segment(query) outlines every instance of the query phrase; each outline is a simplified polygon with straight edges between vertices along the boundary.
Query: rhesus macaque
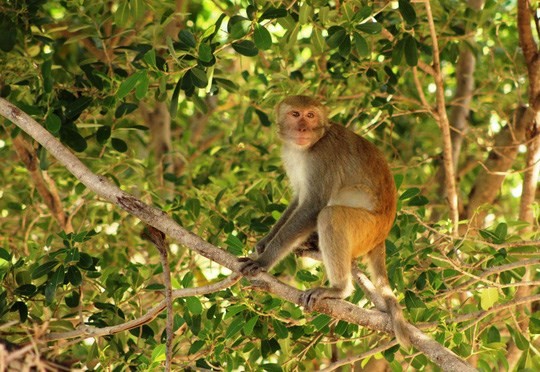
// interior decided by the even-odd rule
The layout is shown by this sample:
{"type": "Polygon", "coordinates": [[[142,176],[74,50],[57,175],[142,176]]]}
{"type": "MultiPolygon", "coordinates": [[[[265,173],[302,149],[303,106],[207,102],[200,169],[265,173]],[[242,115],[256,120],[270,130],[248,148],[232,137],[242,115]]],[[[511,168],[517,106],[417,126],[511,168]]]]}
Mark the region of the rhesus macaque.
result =
{"type": "Polygon", "coordinates": [[[294,192],[294,198],[270,232],[255,246],[259,256],[255,259],[245,258],[241,271],[245,276],[253,276],[260,272],[269,270],[316,231],[319,237],[319,247],[331,288],[315,288],[305,291],[302,300],[304,306],[308,311],[323,298],[345,298],[353,292],[351,266],[355,258],[365,256],[375,286],[384,299],[386,306],[381,310],[391,314],[395,335],[403,346],[409,346],[409,338],[401,308],[389,285],[385,263],[385,240],[392,226],[396,210],[396,189],[389,167],[382,154],[373,144],[344,127],[328,122],[327,108],[314,99],[306,96],[289,96],[276,107],[280,138],[283,142],[283,162],[294,192]]]}

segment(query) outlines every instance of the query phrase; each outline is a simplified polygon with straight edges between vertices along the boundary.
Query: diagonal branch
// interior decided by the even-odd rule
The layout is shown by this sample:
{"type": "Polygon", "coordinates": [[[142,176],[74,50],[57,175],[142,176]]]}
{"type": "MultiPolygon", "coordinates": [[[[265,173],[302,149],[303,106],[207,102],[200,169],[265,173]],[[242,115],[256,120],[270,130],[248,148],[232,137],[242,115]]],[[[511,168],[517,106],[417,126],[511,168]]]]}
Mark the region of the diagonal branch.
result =
{"type": "MultiPolygon", "coordinates": [[[[234,255],[205,241],[198,236],[184,229],[163,211],[147,205],[138,199],[123,191],[115,185],[104,178],[93,173],[72,153],[36,121],[17,107],[4,99],[0,97],[0,115],[11,121],[45,147],[71,173],[90,189],[103,198],[120,207],[138,218],[143,222],[163,232],[173,239],[205,257],[238,273],[242,264],[234,255]]],[[[325,299],[314,310],[330,316],[378,331],[393,334],[391,319],[387,314],[377,311],[364,309],[343,300],[325,299]]],[[[475,369],[455,354],[411,325],[408,325],[411,336],[411,343],[445,371],[474,371],[475,369]]],[[[271,293],[296,304],[301,304],[300,298],[303,292],[281,282],[267,273],[260,273],[250,279],[257,290],[271,293]]]]}

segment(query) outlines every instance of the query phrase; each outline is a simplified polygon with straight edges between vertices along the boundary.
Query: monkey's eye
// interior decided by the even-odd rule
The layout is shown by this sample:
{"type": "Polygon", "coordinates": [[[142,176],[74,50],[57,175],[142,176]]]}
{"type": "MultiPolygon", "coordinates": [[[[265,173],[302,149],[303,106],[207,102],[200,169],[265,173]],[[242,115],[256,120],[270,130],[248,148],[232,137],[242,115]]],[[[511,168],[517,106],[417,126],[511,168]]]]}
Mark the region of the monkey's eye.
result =
{"type": "Polygon", "coordinates": [[[301,114],[297,111],[292,111],[291,114],[293,117],[299,117],[300,115],[301,114]]]}
{"type": "Polygon", "coordinates": [[[308,112],[306,116],[309,118],[314,118],[315,116],[316,115],[312,112],[308,112]]]}

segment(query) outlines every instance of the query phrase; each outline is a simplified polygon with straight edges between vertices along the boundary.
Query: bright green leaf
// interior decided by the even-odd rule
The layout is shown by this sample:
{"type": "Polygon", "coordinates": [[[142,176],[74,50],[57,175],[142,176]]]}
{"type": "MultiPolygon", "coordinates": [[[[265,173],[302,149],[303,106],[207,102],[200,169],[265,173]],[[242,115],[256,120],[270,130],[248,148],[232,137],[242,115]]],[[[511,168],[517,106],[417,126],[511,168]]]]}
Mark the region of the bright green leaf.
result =
{"type": "Polygon", "coordinates": [[[486,288],[480,290],[480,299],[481,307],[484,311],[489,309],[498,301],[499,297],[499,293],[497,288],[486,288]]]}
{"type": "Polygon", "coordinates": [[[272,40],[270,32],[263,26],[256,24],[255,27],[253,35],[254,41],[255,44],[257,48],[261,50],[265,50],[269,49],[272,45],[272,40]]]}

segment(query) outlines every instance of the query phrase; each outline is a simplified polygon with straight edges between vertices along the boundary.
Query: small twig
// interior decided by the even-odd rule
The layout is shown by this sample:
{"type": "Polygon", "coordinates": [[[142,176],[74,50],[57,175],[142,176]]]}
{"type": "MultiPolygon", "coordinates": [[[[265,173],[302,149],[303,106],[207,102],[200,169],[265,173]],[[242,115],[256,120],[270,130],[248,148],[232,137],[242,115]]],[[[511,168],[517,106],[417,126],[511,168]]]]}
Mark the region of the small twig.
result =
{"type": "Polygon", "coordinates": [[[172,290],[170,266],[168,260],[167,246],[165,243],[165,235],[157,229],[147,225],[144,234],[157,248],[160,254],[160,258],[163,270],[163,277],[165,288],[165,299],[167,311],[166,332],[166,356],[165,371],[171,371],[172,343],[174,335],[173,330],[174,319],[172,301],[172,290]]]}
{"type": "MultiPolygon", "coordinates": [[[[140,317],[121,324],[102,328],[85,326],[73,331],[53,333],[48,334],[44,337],[46,341],[60,340],[76,338],[99,337],[119,333],[131,329],[139,327],[150,322],[166,308],[166,300],[162,300],[159,304],[152,308],[147,313],[140,317]]],[[[171,296],[173,300],[179,298],[204,295],[205,294],[212,293],[230,287],[240,280],[241,275],[234,274],[221,281],[206,286],[173,290],[171,296]]]]}
{"type": "Polygon", "coordinates": [[[394,340],[389,342],[372,349],[366,352],[340,360],[331,364],[327,367],[323,369],[319,370],[319,372],[330,372],[335,370],[342,366],[347,365],[353,365],[354,363],[387,350],[396,345],[398,341],[394,340]]]}

